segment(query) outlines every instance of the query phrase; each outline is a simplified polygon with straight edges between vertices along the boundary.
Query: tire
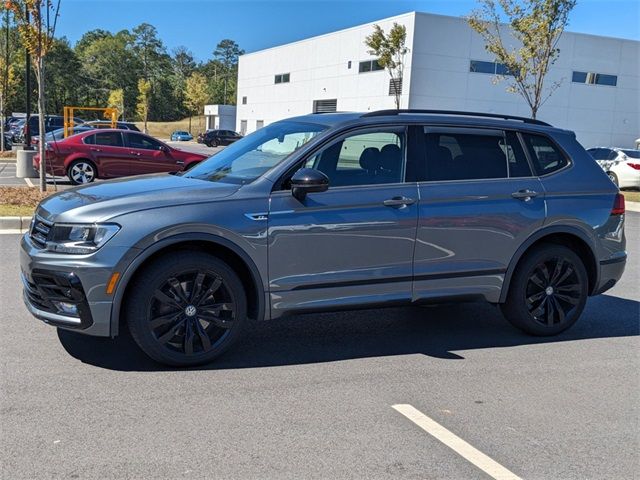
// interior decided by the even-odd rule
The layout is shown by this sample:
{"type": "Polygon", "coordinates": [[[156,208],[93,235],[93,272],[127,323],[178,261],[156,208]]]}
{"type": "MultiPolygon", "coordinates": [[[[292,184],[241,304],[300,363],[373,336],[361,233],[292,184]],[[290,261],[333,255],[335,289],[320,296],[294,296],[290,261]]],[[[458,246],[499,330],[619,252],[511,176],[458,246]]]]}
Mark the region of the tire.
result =
{"type": "Polygon", "coordinates": [[[218,147],[218,141],[215,139],[211,141],[209,146],[212,147],[218,147]]]}
{"type": "Polygon", "coordinates": [[[610,171],[606,173],[610,179],[614,184],[614,185],[619,186],[619,181],[617,175],[613,172],[610,171]]]}
{"type": "Polygon", "coordinates": [[[67,175],[73,185],[79,185],[91,183],[97,178],[98,172],[94,163],[88,160],[81,159],[83,160],[76,160],[71,163],[67,171],[67,175]]]}
{"type": "Polygon", "coordinates": [[[246,315],[247,309],[245,292],[240,279],[228,265],[216,257],[203,252],[178,251],[161,257],[145,268],[136,277],[125,300],[125,318],[132,336],[141,349],[154,360],[167,365],[182,367],[208,363],[222,354],[241,336],[247,322],[246,315]]]}
{"type": "Polygon", "coordinates": [[[542,336],[555,335],[571,327],[579,318],[585,306],[588,295],[588,275],[582,260],[569,248],[557,244],[544,243],[534,248],[520,261],[512,278],[506,302],[501,307],[503,315],[515,327],[531,335],[542,336]]]}

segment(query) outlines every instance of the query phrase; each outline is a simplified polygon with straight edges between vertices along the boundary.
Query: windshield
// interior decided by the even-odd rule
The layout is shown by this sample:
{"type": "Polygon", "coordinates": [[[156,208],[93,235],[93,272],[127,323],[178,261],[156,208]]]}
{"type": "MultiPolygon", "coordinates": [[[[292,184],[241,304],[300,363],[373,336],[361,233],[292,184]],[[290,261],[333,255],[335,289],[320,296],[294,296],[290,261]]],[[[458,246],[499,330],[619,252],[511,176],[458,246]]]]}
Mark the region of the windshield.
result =
{"type": "Polygon", "coordinates": [[[234,143],[228,147],[184,173],[184,177],[238,184],[246,184],[251,182],[279,163],[322,131],[326,129],[325,125],[287,121],[281,121],[264,127],[234,143]]]}
{"type": "Polygon", "coordinates": [[[624,154],[628,157],[636,159],[640,159],[640,150],[624,149],[626,150],[622,150],[624,154]]]}

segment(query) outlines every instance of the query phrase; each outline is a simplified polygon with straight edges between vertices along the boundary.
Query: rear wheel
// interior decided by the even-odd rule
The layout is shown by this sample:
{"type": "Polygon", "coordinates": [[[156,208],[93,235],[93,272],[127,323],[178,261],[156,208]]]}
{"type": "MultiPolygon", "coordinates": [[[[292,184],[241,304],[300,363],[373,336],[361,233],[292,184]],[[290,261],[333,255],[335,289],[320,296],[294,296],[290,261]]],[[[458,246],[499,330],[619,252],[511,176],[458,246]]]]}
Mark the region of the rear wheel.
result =
{"type": "Polygon", "coordinates": [[[85,184],[93,182],[97,176],[97,170],[95,166],[91,161],[85,160],[77,160],[72,162],[68,170],[67,175],[73,185],[85,184]]]}
{"type": "Polygon", "coordinates": [[[501,307],[503,314],[511,324],[529,334],[543,336],[558,334],[572,326],[582,313],[588,296],[588,277],[583,262],[572,250],[564,246],[552,244],[541,244],[525,256],[518,266],[512,278],[507,300],[501,307]]]}
{"type": "Polygon", "coordinates": [[[190,366],[209,362],[223,353],[239,338],[246,322],[246,296],[240,280],[229,266],[214,256],[200,252],[180,252],[158,259],[143,271],[136,279],[126,300],[125,315],[132,336],[143,351],[153,359],[161,363],[176,366],[190,366]]]}
{"type": "Polygon", "coordinates": [[[607,174],[611,181],[617,186],[619,186],[619,181],[617,176],[614,172],[608,171],[607,174]]]}

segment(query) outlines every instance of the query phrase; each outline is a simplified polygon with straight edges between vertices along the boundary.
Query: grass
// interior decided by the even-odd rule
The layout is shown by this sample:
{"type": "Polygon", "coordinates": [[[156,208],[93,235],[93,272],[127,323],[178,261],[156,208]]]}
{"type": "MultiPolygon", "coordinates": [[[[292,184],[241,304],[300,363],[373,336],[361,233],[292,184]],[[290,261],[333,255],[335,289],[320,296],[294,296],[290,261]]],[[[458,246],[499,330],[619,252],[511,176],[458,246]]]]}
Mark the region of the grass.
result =
{"type": "Polygon", "coordinates": [[[625,201],[636,202],[640,202],[640,191],[634,191],[624,190],[620,192],[625,196],[625,201]]]}
{"type": "Polygon", "coordinates": [[[12,205],[4,204],[0,204],[0,217],[5,216],[33,216],[36,207],[28,206],[12,205]]]}
{"type": "MultiPolygon", "coordinates": [[[[181,120],[173,122],[147,122],[148,131],[151,136],[162,139],[168,139],[173,131],[180,130],[185,131],[189,131],[189,117],[181,120]]],[[[205,116],[194,116],[191,120],[191,132],[194,137],[195,138],[199,132],[203,132],[205,129],[205,116]]],[[[144,122],[135,122],[142,132],[144,128],[144,122]]]]}

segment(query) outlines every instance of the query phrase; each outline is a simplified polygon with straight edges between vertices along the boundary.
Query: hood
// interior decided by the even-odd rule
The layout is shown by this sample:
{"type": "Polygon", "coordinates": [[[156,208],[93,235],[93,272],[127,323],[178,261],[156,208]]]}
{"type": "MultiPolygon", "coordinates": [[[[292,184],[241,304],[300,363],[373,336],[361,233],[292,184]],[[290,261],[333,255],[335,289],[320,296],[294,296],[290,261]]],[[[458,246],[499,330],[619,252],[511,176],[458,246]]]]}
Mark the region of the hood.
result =
{"type": "Polygon", "coordinates": [[[43,200],[37,210],[38,215],[52,222],[69,222],[73,223],[88,222],[102,222],[119,215],[147,209],[206,202],[226,197],[236,192],[241,185],[205,181],[162,173],[132,177],[80,186],[57,193],[43,200]]]}

